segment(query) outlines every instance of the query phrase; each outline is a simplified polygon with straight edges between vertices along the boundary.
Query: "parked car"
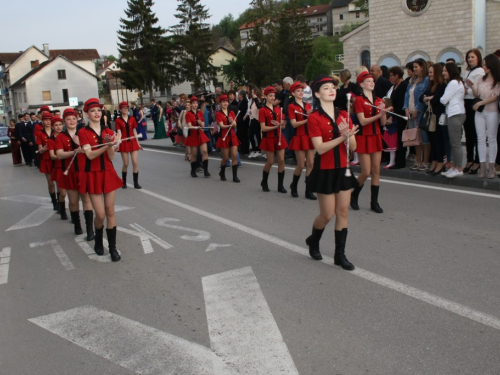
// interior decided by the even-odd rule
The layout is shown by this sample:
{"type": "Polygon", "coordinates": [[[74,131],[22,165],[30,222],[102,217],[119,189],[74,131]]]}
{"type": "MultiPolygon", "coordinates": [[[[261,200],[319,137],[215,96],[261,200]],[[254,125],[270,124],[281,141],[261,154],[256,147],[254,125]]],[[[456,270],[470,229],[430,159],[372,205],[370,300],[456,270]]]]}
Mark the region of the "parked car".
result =
{"type": "MultiPolygon", "coordinates": [[[[8,127],[4,126],[0,126],[0,152],[11,152],[11,141],[8,135],[8,127]]],[[[0,125],[4,125],[2,124],[0,124],[0,125]]]]}

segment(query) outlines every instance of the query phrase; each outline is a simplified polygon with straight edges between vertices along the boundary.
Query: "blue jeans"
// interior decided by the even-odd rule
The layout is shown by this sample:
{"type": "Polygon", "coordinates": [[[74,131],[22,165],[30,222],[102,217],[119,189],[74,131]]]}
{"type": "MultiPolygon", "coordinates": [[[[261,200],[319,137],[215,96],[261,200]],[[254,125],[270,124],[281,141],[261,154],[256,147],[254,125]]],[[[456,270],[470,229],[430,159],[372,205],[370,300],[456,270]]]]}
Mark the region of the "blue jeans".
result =
{"type": "MultiPolygon", "coordinates": [[[[239,154],[239,152],[237,152],[237,165],[240,166],[241,166],[241,160],[239,154]]],[[[227,161],[226,166],[227,167],[231,167],[231,162],[230,155],[227,161]]]]}

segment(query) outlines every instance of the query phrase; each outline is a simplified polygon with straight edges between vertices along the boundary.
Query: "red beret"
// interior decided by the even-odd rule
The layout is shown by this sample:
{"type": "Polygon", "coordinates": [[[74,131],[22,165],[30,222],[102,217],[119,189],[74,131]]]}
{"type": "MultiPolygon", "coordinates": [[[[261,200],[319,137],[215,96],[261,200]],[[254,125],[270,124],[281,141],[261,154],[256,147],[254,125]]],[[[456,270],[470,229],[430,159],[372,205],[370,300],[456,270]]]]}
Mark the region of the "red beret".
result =
{"type": "Polygon", "coordinates": [[[42,115],[42,120],[50,119],[52,118],[52,114],[49,110],[49,112],[43,112],[42,115]]]}
{"type": "Polygon", "coordinates": [[[84,112],[88,112],[91,108],[96,107],[103,108],[103,105],[100,103],[98,98],[91,98],[86,101],[84,105],[84,112]]]}
{"type": "Polygon", "coordinates": [[[119,103],[119,107],[120,109],[125,108],[129,108],[129,103],[127,101],[123,101],[119,103]]]}
{"type": "Polygon", "coordinates": [[[45,106],[41,106],[40,111],[41,112],[50,112],[50,110],[49,106],[43,105],[45,106]]]}
{"type": "Polygon", "coordinates": [[[225,101],[229,101],[228,96],[226,95],[221,95],[221,97],[220,95],[218,99],[219,101],[220,102],[225,101]]]}
{"type": "Polygon", "coordinates": [[[290,89],[290,93],[292,93],[296,90],[302,88],[302,83],[297,81],[298,82],[294,82],[291,86],[290,89]]]}
{"type": "Polygon", "coordinates": [[[276,93],[276,89],[274,87],[270,86],[268,86],[264,91],[264,95],[266,95],[267,97],[267,95],[272,93],[276,93]]]}
{"type": "Polygon", "coordinates": [[[190,99],[190,103],[197,102],[200,100],[195,96],[192,96],[190,99]]]}
{"type": "Polygon", "coordinates": [[[365,71],[359,74],[357,78],[357,84],[359,85],[365,80],[369,78],[375,79],[374,78],[369,72],[365,71]]]}
{"type": "Polygon", "coordinates": [[[52,125],[53,125],[58,122],[61,122],[62,124],[63,120],[58,116],[55,116],[51,118],[51,121],[52,125]]]}
{"type": "Polygon", "coordinates": [[[69,116],[73,116],[77,117],[77,115],[73,108],[68,108],[64,110],[63,115],[63,119],[69,116]]]}

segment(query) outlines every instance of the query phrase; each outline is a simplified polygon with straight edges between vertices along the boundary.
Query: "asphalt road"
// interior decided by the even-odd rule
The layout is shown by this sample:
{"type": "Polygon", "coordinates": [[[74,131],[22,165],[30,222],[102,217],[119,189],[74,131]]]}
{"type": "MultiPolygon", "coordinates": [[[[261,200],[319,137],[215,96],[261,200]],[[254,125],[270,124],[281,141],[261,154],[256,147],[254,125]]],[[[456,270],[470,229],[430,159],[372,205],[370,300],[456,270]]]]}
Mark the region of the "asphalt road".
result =
{"type": "MultiPolygon", "coordinates": [[[[10,154],[0,156],[0,374],[293,374],[348,375],[371,374],[500,374],[500,233],[500,194],[396,180],[383,180],[379,201],[386,213],[378,215],[369,210],[369,189],[365,188],[360,197],[361,211],[351,212],[346,256],[358,267],[351,273],[331,265],[334,251],[333,222],[326,230],[321,243],[324,262],[317,262],[308,257],[305,242],[318,209],[316,202],[305,200],[303,178],[299,185],[300,199],[277,193],[277,169],[271,171],[269,194],[260,191],[261,164],[245,162],[239,170],[240,184],[231,183],[231,171],[227,169],[228,182],[218,180],[218,160],[210,159],[211,178],[190,178],[188,164],[179,153],[148,150],[140,153],[140,191],[130,187],[117,193],[118,246],[123,260],[112,264],[107,257],[95,257],[82,239],[72,234],[72,225],[51,214],[45,180],[35,168],[12,167],[10,154]]],[[[291,183],[292,169],[286,169],[285,187],[291,183]]],[[[120,171],[121,159],[117,154],[114,165],[120,171]]]]}

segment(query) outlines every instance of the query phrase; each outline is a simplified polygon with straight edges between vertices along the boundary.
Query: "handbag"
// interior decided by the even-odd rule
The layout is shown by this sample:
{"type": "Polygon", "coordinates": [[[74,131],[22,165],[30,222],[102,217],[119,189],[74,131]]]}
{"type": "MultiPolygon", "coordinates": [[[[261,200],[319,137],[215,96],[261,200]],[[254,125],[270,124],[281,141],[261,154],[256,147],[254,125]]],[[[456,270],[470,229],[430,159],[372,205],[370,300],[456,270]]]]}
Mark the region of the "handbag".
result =
{"type": "MultiPolygon", "coordinates": [[[[472,107],[473,106],[482,101],[480,98],[475,98],[472,103],[472,107]]],[[[483,112],[483,111],[485,107],[485,105],[481,105],[477,110],[477,112],[483,112]]]]}
{"type": "Polygon", "coordinates": [[[420,129],[417,127],[410,129],[405,129],[402,134],[402,139],[403,147],[405,147],[418,146],[422,144],[422,139],[420,129]]]}
{"type": "Polygon", "coordinates": [[[419,124],[419,128],[425,131],[434,132],[436,128],[436,117],[433,112],[430,104],[428,104],[428,108],[422,117],[419,124]]]}

